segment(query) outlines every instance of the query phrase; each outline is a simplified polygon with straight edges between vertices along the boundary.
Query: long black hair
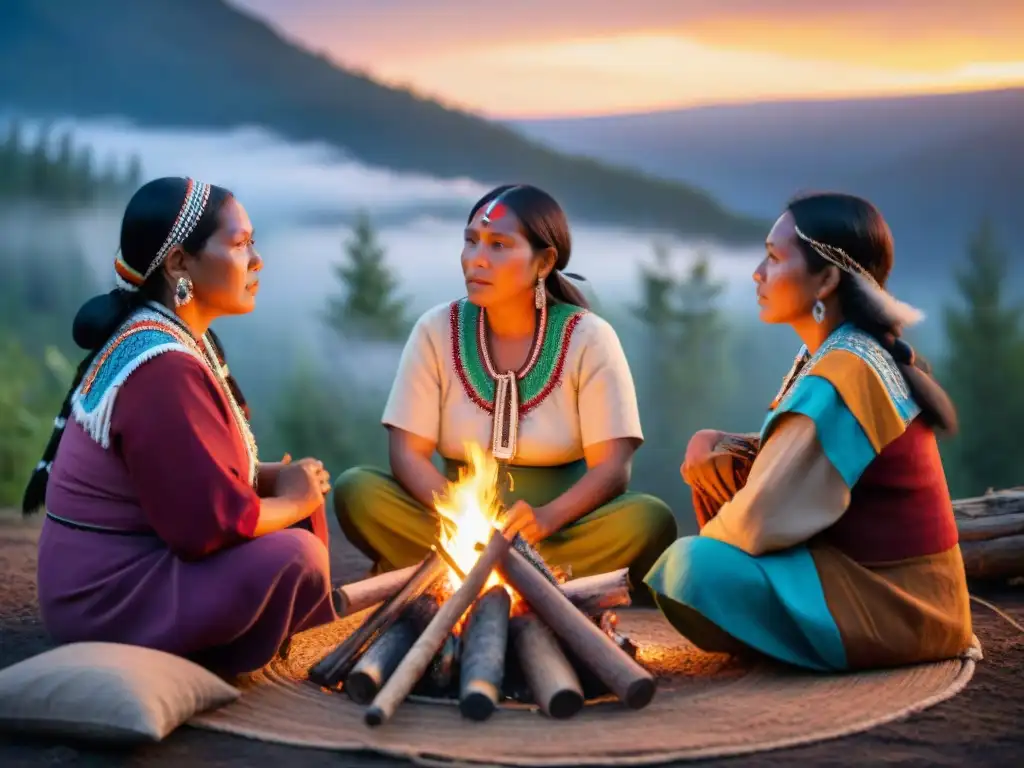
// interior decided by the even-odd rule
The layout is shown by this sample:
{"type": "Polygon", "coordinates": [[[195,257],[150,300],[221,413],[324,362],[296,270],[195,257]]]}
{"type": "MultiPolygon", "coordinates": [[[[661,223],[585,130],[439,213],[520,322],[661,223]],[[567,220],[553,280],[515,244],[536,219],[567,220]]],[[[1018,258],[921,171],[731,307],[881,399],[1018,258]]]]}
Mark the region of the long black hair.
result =
{"type": "MultiPolygon", "coordinates": [[[[72,335],[76,344],[89,352],[79,364],[41,459],[29,480],[23,499],[23,514],[33,514],[43,505],[51,466],[59,445],[66,423],[72,412],[72,397],[97,354],[132,313],[148,301],[169,304],[170,288],[161,269],[156,269],[135,289],[124,283],[110,292],[92,298],[81,307],[73,322],[72,335]]],[[[164,177],[145,183],[131,198],[123,216],[120,237],[120,259],[134,274],[147,275],[182,212],[187,196],[194,182],[186,178],[164,177]]],[[[208,200],[201,216],[189,235],[180,245],[189,254],[197,256],[217,229],[220,209],[233,194],[226,189],[211,185],[208,200]]],[[[229,383],[236,390],[237,384],[229,383]]]]}
{"type": "MultiPolygon", "coordinates": [[[[535,186],[508,184],[497,187],[486,194],[472,206],[466,224],[472,221],[479,210],[497,198],[513,212],[519,220],[527,239],[534,251],[553,248],[556,254],[555,267],[546,279],[545,283],[549,296],[556,301],[589,309],[589,303],[579,289],[569,280],[564,271],[570,260],[572,248],[572,240],[567,218],[562,208],[552,196],[535,186]]],[[[577,280],[583,280],[579,275],[573,275],[577,280]]]]}
{"type": "MultiPolygon", "coordinates": [[[[894,264],[894,243],[891,231],[880,211],[868,201],[852,195],[837,193],[814,193],[795,198],[788,203],[787,208],[801,232],[815,241],[840,249],[867,271],[882,288],[886,285],[894,264]]],[[[930,367],[901,336],[902,330],[881,317],[856,280],[848,272],[841,270],[837,292],[843,317],[876,339],[897,363],[912,394],[928,424],[946,435],[954,434],[958,427],[957,413],[952,400],[932,375],[930,367]]],[[[818,273],[831,264],[801,238],[795,238],[811,272],[818,273]]]]}

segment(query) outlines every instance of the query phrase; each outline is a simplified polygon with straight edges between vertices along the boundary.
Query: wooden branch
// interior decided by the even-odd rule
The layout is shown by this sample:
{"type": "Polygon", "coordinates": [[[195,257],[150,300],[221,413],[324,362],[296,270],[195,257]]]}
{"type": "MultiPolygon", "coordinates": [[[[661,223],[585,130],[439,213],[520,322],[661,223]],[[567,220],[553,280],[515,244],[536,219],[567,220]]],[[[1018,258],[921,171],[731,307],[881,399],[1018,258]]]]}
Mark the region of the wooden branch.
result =
{"type": "Polygon", "coordinates": [[[391,675],[427,625],[440,608],[440,603],[435,596],[427,594],[419,597],[408,605],[399,618],[389,629],[381,633],[363,654],[345,680],[344,689],[348,696],[357,704],[366,705],[372,701],[382,685],[391,675]]]}
{"type": "Polygon", "coordinates": [[[513,647],[533,699],[545,714],[556,719],[566,719],[576,714],[584,706],[584,697],[579,679],[555,637],[536,615],[529,613],[516,617],[510,624],[510,634],[513,647]]]}
{"type": "Polygon", "coordinates": [[[960,542],[989,540],[1009,536],[1024,534],[1024,512],[1019,512],[976,517],[972,518],[958,519],[957,524],[960,542]]]}
{"type": "MultiPolygon", "coordinates": [[[[484,550],[460,587],[443,605],[377,695],[365,715],[365,721],[368,725],[375,726],[385,723],[392,717],[397,708],[413,689],[461,617],[475,600],[498,562],[509,549],[511,543],[499,531],[495,531],[484,550]]],[[[527,564],[538,579],[547,584],[543,577],[527,564]]]]}
{"type": "Polygon", "coordinates": [[[441,558],[432,552],[420,565],[402,589],[385,602],[351,635],[311,667],[308,674],[311,681],[323,687],[334,688],[345,678],[354,666],[359,655],[374,638],[395,623],[407,605],[424,593],[446,573],[447,568],[441,558]]]}
{"type": "Polygon", "coordinates": [[[403,587],[416,572],[419,566],[410,567],[386,573],[339,587],[332,594],[335,610],[340,617],[348,616],[383,602],[400,591],[403,587]]]}
{"type": "Polygon", "coordinates": [[[956,518],[974,518],[987,516],[1024,513],[1024,488],[1016,488],[988,493],[982,496],[953,501],[956,518]]]}
{"type": "Polygon", "coordinates": [[[460,673],[460,685],[459,706],[463,716],[476,721],[487,720],[498,707],[504,674],[511,596],[502,584],[491,588],[477,600],[468,617],[464,631],[463,652],[460,673]]]}
{"type": "Polygon", "coordinates": [[[579,610],[590,616],[597,616],[609,609],[631,605],[629,571],[624,568],[616,571],[572,580],[560,585],[560,589],[579,610]]]}
{"type": "Polygon", "coordinates": [[[969,578],[986,580],[1011,578],[1024,575],[1024,535],[1013,535],[989,540],[962,542],[960,546],[966,572],[969,578]]]}
{"type": "Polygon", "coordinates": [[[533,610],[586,665],[596,673],[623,703],[634,709],[645,707],[653,698],[656,686],[653,676],[632,659],[590,620],[574,606],[558,587],[550,584],[516,550],[508,550],[498,566],[505,578],[529,604],[533,610]]]}

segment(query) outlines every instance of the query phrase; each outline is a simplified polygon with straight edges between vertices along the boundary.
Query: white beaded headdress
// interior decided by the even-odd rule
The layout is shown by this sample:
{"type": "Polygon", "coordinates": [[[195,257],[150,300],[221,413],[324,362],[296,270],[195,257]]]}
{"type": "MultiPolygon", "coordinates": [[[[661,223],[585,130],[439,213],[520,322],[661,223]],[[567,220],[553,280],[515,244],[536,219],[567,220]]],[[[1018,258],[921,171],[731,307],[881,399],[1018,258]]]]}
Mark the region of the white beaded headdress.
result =
{"type": "Polygon", "coordinates": [[[172,248],[185,242],[195,229],[203,215],[209,200],[211,185],[188,178],[185,196],[176,219],[163,244],[144,273],[140,273],[125,262],[122,254],[118,253],[115,262],[115,278],[118,288],[129,291],[137,291],[143,284],[161,265],[172,248]]]}
{"type": "Polygon", "coordinates": [[[864,267],[849,256],[843,249],[814,240],[801,231],[799,227],[795,227],[796,235],[811,247],[819,256],[848,274],[855,280],[867,300],[871,302],[874,313],[887,325],[896,330],[912,325],[922,320],[924,316],[921,310],[897,299],[883,287],[877,281],[864,267]]]}

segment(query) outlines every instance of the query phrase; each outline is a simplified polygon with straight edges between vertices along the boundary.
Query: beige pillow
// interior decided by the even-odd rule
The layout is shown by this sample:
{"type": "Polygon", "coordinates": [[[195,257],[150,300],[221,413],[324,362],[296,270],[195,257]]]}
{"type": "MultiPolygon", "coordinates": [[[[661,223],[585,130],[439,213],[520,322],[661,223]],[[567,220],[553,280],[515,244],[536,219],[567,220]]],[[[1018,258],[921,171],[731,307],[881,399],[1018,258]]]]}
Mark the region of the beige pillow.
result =
{"type": "Polygon", "coordinates": [[[158,742],[194,715],[236,701],[241,692],[201,666],[177,656],[143,647],[110,643],[88,642],[62,646],[16,664],[0,671],[0,731],[125,743],[140,742],[158,742]]]}

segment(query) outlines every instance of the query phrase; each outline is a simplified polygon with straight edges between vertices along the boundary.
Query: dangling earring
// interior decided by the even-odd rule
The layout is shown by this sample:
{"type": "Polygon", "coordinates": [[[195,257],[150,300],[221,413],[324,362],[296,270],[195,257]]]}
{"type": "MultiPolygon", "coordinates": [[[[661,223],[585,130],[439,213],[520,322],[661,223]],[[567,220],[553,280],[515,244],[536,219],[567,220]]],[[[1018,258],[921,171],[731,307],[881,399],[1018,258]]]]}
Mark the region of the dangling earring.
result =
{"type": "Polygon", "coordinates": [[[174,298],[175,306],[179,308],[188,304],[193,299],[193,283],[189,277],[183,276],[177,280],[174,298]]]}
{"type": "Polygon", "coordinates": [[[544,278],[539,276],[535,289],[535,307],[539,310],[545,307],[547,299],[547,293],[544,278]]]}
{"type": "Polygon", "coordinates": [[[826,308],[822,301],[818,300],[814,305],[812,312],[812,316],[816,323],[821,324],[825,318],[826,308]]]}

